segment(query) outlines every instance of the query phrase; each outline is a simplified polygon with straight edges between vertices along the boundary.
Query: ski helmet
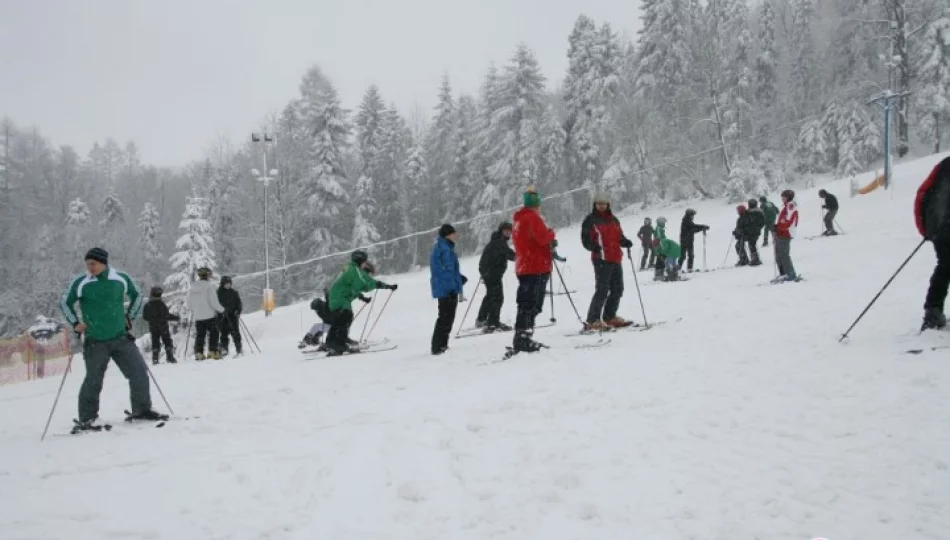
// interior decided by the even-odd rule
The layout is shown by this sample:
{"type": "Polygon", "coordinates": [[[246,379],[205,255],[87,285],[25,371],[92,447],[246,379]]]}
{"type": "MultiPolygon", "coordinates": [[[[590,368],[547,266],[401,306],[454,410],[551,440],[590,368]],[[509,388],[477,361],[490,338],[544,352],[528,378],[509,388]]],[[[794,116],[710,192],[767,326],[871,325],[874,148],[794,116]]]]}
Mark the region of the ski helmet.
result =
{"type": "Polygon", "coordinates": [[[794,200],[795,193],[792,189],[787,189],[781,192],[781,197],[786,199],[790,201],[794,200]]]}
{"type": "Polygon", "coordinates": [[[692,216],[696,214],[697,213],[694,209],[690,208],[688,208],[685,213],[688,216],[692,216]]]}
{"type": "Polygon", "coordinates": [[[646,217],[644,220],[644,223],[647,224],[651,224],[652,222],[651,218],[650,217],[646,217]]]}
{"type": "Polygon", "coordinates": [[[661,216],[657,220],[657,224],[662,226],[666,226],[665,225],[667,221],[666,218],[661,216]]]}
{"type": "Polygon", "coordinates": [[[355,250],[351,255],[351,261],[358,265],[362,264],[368,260],[368,255],[365,251],[361,250],[355,250]]]}
{"type": "Polygon", "coordinates": [[[758,207],[758,200],[757,200],[753,198],[748,201],[748,205],[749,209],[754,209],[758,207]]]}
{"type": "Polygon", "coordinates": [[[747,211],[745,210],[747,210],[745,205],[739,204],[736,208],[738,214],[741,215],[747,211]]]}
{"type": "Polygon", "coordinates": [[[823,198],[827,196],[827,194],[826,190],[822,189],[820,189],[818,193],[819,197],[823,198]]]}
{"type": "Polygon", "coordinates": [[[197,275],[200,279],[205,280],[209,279],[212,273],[211,269],[207,267],[201,267],[196,270],[197,275]]]}
{"type": "Polygon", "coordinates": [[[498,231],[502,231],[507,230],[512,231],[513,227],[512,223],[508,221],[505,221],[499,225],[498,231]]]}
{"type": "Polygon", "coordinates": [[[153,286],[150,290],[150,296],[153,297],[161,297],[163,294],[163,288],[160,286],[153,286]]]}

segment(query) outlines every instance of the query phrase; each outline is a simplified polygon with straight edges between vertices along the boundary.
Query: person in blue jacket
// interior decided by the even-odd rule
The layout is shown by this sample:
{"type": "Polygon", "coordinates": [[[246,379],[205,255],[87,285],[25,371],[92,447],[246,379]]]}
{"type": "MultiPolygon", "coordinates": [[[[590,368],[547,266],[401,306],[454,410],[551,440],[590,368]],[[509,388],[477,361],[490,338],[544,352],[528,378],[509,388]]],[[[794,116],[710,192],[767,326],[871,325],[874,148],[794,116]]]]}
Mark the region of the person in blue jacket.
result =
{"type": "Polygon", "coordinates": [[[461,274],[458,257],[455,251],[455,246],[457,239],[457,232],[451,224],[442,224],[430,255],[430,280],[432,296],[438,300],[438,317],[435,324],[431,345],[431,351],[433,355],[440,355],[448,349],[448,340],[453,326],[460,297],[462,297],[463,285],[467,282],[467,278],[461,274]]]}

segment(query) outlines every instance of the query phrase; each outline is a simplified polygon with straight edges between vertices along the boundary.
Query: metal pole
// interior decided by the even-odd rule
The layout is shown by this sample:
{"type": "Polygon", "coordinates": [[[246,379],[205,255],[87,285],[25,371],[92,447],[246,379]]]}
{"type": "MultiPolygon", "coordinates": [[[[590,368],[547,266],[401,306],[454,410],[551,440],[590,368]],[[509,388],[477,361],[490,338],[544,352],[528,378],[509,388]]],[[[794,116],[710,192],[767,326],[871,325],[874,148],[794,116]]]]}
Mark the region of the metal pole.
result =
{"type": "Polygon", "coordinates": [[[551,324],[555,324],[557,322],[556,320],[554,306],[554,283],[552,279],[549,279],[549,286],[551,297],[550,303],[551,307],[551,315],[549,321],[551,324]]]}
{"type": "Polygon", "coordinates": [[[374,330],[392,297],[394,292],[391,288],[390,293],[380,310],[377,317],[366,336],[366,340],[368,341],[370,336],[374,330]]]}
{"type": "Polygon", "coordinates": [[[369,305],[369,310],[368,315],[361,333],[359,341],[362,343],[368,327],[372,314],[375,303],[378,293],[374,291],[373,297],[369,305]]]}
{"type": "MultiPolygon", "coordinates": [[[[634,263],[630,249],[628,247],[627,251],[628,259],[630,262],[633,273],[636,288],[641,308],[642,315],[644,320],[644,326],[649,327],[641,292],[638,281],[637,271],[635,263],[634,263]]],[[[704,232],[704,255],[705,253],[705,230],[704,232]]]]}
{"type": "MultiPolygon", "coordinates": [[[[472,297],[465,311],[461,320],[455,337],[458,337],[461,333],[465,322],[470,311],[476,295],[482,283],[483,279],[480,277],[472,294],[472,297]]],[[[486,289],[487,291],[487,284],[486,289]]]]}
{"type": "Polygon", "coordinates": [[[170,413],[174,415],[175,414],[169,403],[166,398],[159,384],[152,371],[148,366],[147,362],[143,362],[148,373],[156,387],[159,393],[170,413]]]}
{"type": "Polygon", "coordinates": [[[45,439],[53,416],[62,392],[67,375],[69,374],[74,354],[71,347],[70,347],[67,365],[62,378],[53,404],[41,437],[41,442],[45,439]]]}
{"type": "Polygon", "coordinates": [[[885,104],[884,109],[885,113],[884,124],[884,144],[885,148],[884,173],[884,188],[889,190],[891,182],[891,103],[890,96],[885,97],[885,104]]]}

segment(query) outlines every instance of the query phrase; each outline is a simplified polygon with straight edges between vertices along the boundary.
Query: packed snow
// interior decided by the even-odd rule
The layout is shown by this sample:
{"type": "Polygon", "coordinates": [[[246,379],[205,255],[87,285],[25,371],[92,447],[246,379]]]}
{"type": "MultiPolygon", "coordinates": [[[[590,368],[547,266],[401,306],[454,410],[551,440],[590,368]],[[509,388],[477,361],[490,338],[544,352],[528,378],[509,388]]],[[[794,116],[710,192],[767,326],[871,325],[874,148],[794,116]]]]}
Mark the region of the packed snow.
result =
{"type": "MultiPolygon", "coordinates": [[[[942,155],[899,164],[893,188],[849,199],[848,181],[822,183],[797,193],[802,222],[791,255],[805,282],[773,285],[772,248],[763,249],[763,266],[737,269],[730,236],[737,212],[722,201],[695,202],[696,222],[712,225],[705,245],[697,238],[697,267],[720,267],[729,241],[726,270],[692,274],[686,283],[654,283],[651,271],[637,274],[649,322],[668,321],[650,330],[616,332],[609,347],[577,351],[572,345],[599,338],[565,336],[579,326],[565,295],[555,297],[556,326],[538,330],[537,338],[552,349],[498,363],[511,334],[452,340],[450,353],[436,358],[427,353],[437,306],[428,293],[428,273],[385,277],[400,285],[371,338],[387,337],[400,348],[389,352],[327,359],[301,355],[295,345],[316,316],[303,304],[279,309],[268,319],[259,312],[244,317],[264,353],[218,362],[165,364],[152,368],[177,416],[162,429],[121,424],[129,390],[116,368],[106,377],[101,416],[117,425],[113,432],[68,436],[83,371],[77,356],[46,442],[38,439],[60,380],[53,379],[0,387],[0,537],[7,539],[488,539],[548,539],[793,540],[946,539],[950,530],[950,351],[904,354],[906,349],[950,345],[947,332],[918,333],[924,294],[935,257],[928,243],[911,262],[842,345],[838,338],[919,242],[912,216],[913,192],[942,155]],[[819,187],[840,196],[842,236],[806,240],[821,232],[819,187]]],[[[574,229],[559,230],[564,275],[583,314],[592,293],[591,266],[574,229]]],[[[622,316],[642,320],[633,276],[628,265],[622,316]]],[[[648,212],[669,218],[669,233],[676,237],[685,204],[648,212]]],[[[621,209],[626,233],[633,237],[645,214],[636,209],[621,209]]],[[[515,278],[509,271],[504,318],[513,319],[515,278]]],[[[470,296],[477,280],[477,257],[463,260],[470,296]]],[[[365,313],[352,326],[355,337],[363,332],[365,313]]],[[[873,178],[870,172],[856,178],[862,186],[873,178]]],[[[153,385],[155,407],[165,408],[153,385]]],[[[538,323],[551,318],[550,303],[538,323]]]]}

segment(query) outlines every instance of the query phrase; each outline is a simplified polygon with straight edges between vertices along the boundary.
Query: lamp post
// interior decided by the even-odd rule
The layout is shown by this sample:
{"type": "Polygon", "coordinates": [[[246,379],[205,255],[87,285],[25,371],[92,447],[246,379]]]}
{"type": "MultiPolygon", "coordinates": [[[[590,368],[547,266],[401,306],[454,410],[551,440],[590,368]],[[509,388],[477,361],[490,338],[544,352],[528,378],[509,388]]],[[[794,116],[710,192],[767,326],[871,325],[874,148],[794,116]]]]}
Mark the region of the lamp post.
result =
{"type": "Polygon", "coordinates": [[[267,188],[270,181],[276,179],[278,173],[278,169],[268,169],[267,164],[267,143],[271,143],[273,139],[271,135],[266,133],[262,136],[256,133],[252,133],[251,138],[253,143],[264,142],[263,159],[265,175],[262,175],[258,169],[251,169],[251,174],[259,181],[263,183],[264,189],[264,234],[263,238],[265,254],[265,285],[262,296],[262,307],[265,312],[265,316],[269,317],[274,309],[275,305],[274,293],[270,286],[269,275],[268,219],[268,205],[267,188]]]}

